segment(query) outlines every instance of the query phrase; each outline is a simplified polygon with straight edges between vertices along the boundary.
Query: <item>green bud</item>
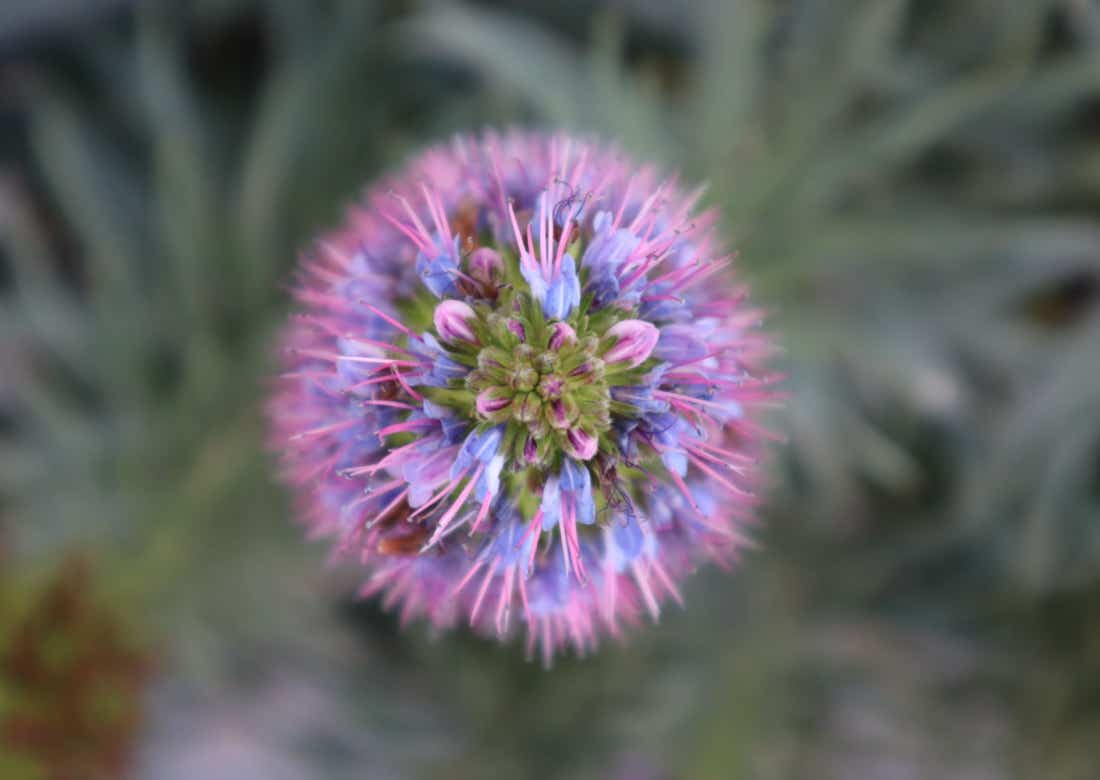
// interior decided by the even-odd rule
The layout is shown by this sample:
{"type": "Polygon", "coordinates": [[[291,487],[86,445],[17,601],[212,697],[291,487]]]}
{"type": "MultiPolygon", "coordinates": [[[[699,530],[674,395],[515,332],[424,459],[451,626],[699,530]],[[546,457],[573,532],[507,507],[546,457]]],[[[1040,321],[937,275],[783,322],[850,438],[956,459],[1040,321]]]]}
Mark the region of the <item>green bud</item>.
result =
{"type": "Polygon", "coordinates": [[[550,426],[559,431],[566,430],[571,427],[571,423],[564,399],[560,399],[547,403],[544,408],[544,414],[546,419],[550,426]]]}
{"type": "Polygon", "coordinates": [[[484,420],[495,423],[503,422],[509,419],[512,415],[511,405],[512,401],[512,394],[507,388],[499,387],[491,387],[479,393],[475,401],[475,408],[479,416],[484,420]]]}
{"type": "Polygon", "coordinates": [[[489,374],[505,370],[512,365],[511,355],[506,351],[497,347],[486,347],[481,350],[478,355],[478,368],[483,371],[489,374]]]}
{"type": "Polygon", "coordinates": [[[576,423],[581,415],[581,410],[577,400],[572,394],[565,396],[561,399],[564,405],[566,417],[571,424],[576,423]]]}
{"type": "Polygon", "coordinates": [[[589,408],[586,415],[588,427],[601,431],[608,429],[611,424],[610,404],[605,400],[589,408]]]}
{"type": "Polygon", "coordinates": [[[539,383],[539,373],[529,366],[522,366],[513,372],[510,382],[510,386],[515,390],[519,392],[526,392],[531,390],[539,383]]]}
{"type": "Polygon", "coordinates": [[[524,343],[516,346],[513,350],[512,354],[514,362],[528,364],[533,361],[537,354],[536,349],[528,344],[524,343]]]}
{"type": "Polygon", "coordinates": [[[542,374],[548,374],[553,372],[557,369],[558,361],[558,357],[555,353],[547,351],[538,355],[534,363],[535,368],[542,374]]]}
{"type": "Polygon", "coordinates": [[[513,416],[517,421],[530,424],[538,420],[541,412],[541,402],[537,395],[529,393],[516,396],[513,400],[512,407],[513,416]]]}
{"type": "Polygon", "coordinates": [[[528,428],[530,435],[540,442],[546,441],[552,429],[545,418],[545,404],[540,409],[540,413],[538,417],[535,421],[528,423],[528,428]]]}
{"type": "Polygon", "coordinates": [[[565,389],[565,382],[562,377],[552,374],[541,376],[538,386],[538,392],[541,397],[547,400],[555,400],[561,397],[565,389]]]}
{"type": "Polygon", "coordinates": [[[476,393],[487,387],[493,386],[493,382],[483,371],[475,369],[469,372],[465,379],[465,385],[468,390],[476,393]]]}

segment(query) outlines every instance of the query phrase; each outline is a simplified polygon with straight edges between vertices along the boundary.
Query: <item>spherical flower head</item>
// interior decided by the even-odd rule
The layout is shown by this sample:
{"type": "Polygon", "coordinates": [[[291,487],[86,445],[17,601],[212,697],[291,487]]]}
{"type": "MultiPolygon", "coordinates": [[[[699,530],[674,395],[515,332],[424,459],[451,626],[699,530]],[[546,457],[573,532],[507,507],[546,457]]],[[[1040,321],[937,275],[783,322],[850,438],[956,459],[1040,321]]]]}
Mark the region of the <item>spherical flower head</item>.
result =
{"type": "Polygon", "coordinates": [[[759,481],[758,456],[766,433],[755,417],[777,397],[763,366],[772,348],[716,237],[714,212],[695,213],[698,192],[688,193],[608,146],[565,136],[515,132],[462,139],[424,153],[396,177],[377,186],[352,211],[344,229],[320,240],[304,262],[295,292],[300,310],[284,333],[284,372],[269,403],[274,446],[282,455],[307,528],[368,569],[363,595],[379,594],[406,619],[424,615],[441,629],[462,621],[503,638],[522,630],[547,663],[564,644],[586,653],[604,633],[615,635],[647,613],[655,620],[666,599],[680,600],[678,582],[704,560],[730,561],[744,544],[759,481]]]}

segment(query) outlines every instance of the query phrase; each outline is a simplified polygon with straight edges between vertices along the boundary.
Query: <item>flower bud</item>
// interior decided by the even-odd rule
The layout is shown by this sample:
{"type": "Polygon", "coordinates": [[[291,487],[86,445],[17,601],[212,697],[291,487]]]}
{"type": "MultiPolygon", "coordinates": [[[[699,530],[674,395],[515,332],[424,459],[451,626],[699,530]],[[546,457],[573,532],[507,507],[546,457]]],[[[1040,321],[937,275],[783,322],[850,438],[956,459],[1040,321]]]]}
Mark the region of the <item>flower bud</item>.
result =
{"type": "Polygon", "coordinates": [[[517,398],[512,407],[513,416],[517,421],[525,423],[531,423],[538,419],[541,409],[541,403],[535,394],[529,393],[517,398]]]}
{"type": "Polygon", "coordinates": [[[557,399],[561,396],[565,386],[563,380],[558,376],[552,374],[548,374],[541,377],[537,389],[539,393],[544,399],[551,400],[557,399]]]}
{"type": "Polygon", "coordinates": [[[501,349],[493,347],[488,347],[481,350],[478,355],[478,369],[486,373],[495,377],[503,377],[503,373],[497,373],[512,361],[509,354],[501,349]]]}
{"type": "Polygon", "coordinates": [[[544,375],[552,373],[556,371],[558,366],[558,362],[557,355],[552,352],[544,352],[535,357],[534,366],[539,373],[544,375]]]}
{"type": "Polygon", "coordinates": [[[485,284],[494,285],[503,276],[503,262],[498,252],[488,247],[481,247],[473,252],[468,259],[470,274],[473,278],[485,284]]]}
{"type": "Polygon", "coordinates": [[[570,325],[564,322],[556,322],[550,328],[549,349],[556,351],[560,350],[563,346],[568,345],[575,344],[577,340],[576,332],[570,325]]]}
{"type": "Polygon", "coordinates": [[[609,405],[606,401],[592,405],[586,410],[588,418],[597,429],[602,429],[611,425],[611,418],[609,405]]]}
{"type": "Polygon", "coordinates": [[[575,423],[580,415],[580,410],[575,400],[570,396],[566,396],[549,403],[549,421],[552,427],[556,429],[563,430],[567,429],[575,423]]]}
{"type": "Polygon", "coordinates": [[[434,324],[439,336],[444,342],[453,343],[457,341],[476,343],[477,338],[470,324],[476,319],[476,313],[469,305],[461,301],[453,299],[442,300],[436,307],[433,318],[434,324]]]}
{"type": "Polygon", "coordinates": [[[585,360],[577,366],[569,373],[569,377],[576,379],[583,379],[589,381],[597,381],[602,378],[605,366],[604,360],[594,357],[585,360]]]}
{"type": "Polygon", "coordinates": [[[487,420],[495,422],[499,422],[508,418],[512,401],[510,394],[504,388],[493,387],[484,390],[477,395],[475,405],[477,413],[487,420]]]}
{"type": "Polygon", "coordinates": [[[657,343],[660,335],[659,329],[652,324],[641,320],[633,319],[621,321],[607,330],[607,335],[617,339],[603,357],[607,363],[625,362],[627,368],[634,368],[642,364],[649,357],[657,343]]]}
{"type": "Polygon", "coordinates": [[[516,363],[528,363],[535,359],[537,352],[532,346],[524,343],[516,346],[513,351],[513,358],[516,363]]]}
{"type": "Polygon", "coordinates": [[[464,381],[466,389],[477,392],[487,385],[495,384],[491,378],[484,372],[476,368],[468,373],[464,381]]]}
{"type": "Polygon", "coordinates": [[[593,434],[580,428],[573,428],[566,432],[564,446],[565,452],[575,459],[583,461],[591,459],[596,453],[598,446],[598,440],[593,434]]]}
{"type": "Polygon", "coordinates": [[[549,434],[551,430],[550,426],[546,423],[545,415],[541,414],[541,404],[537,408],[538,412],[535,419],[527,422],[528,432],[537,442],[549,434]]]}
{"type": "Polygon", "coordinates": [[[509,331],[518,338],[521,342],[526,340],[526,331],[523,324],[518,320],[511,318],[507,320],[506,325],[509,331]]]}
{"type": "Polygon", "coordinates": [[[511,384],[514,389],[525,392],[533,389],[539,381],[539,376],[537,371],[529,366],[522,366],[516,370],[512,376],[511,384]]]}
{"type": "Polygon", "coordinates": [[[549,403],[549,422],[554,429],[564,430],[570,427],[570,423],[565,405],[563,400],[559,399],[549,403]]]}

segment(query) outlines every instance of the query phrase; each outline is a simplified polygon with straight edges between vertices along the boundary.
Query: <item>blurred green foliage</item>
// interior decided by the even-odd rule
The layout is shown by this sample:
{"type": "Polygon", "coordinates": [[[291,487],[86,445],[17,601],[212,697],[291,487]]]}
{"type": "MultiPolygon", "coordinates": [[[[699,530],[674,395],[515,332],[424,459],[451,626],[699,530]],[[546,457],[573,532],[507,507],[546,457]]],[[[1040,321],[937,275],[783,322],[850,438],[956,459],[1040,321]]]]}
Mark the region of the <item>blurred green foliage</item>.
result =
{"type": "Polygon", "coordinates": [[[1093,777],[1100,723],[1100,7],[1089,0],[742,0],[509,3],[199,0],[59,15],[0,18],[0,469],[0,521],[9,554],[47,566],[74,545],[94,546],[113,561],[108,576],[171,650],[138,766],[142,776],[761,777],[1093,777]],[[786,430],[757,552],[734,574],[705,573],[689,588],[687,610],[588,660],[565,659],[548,675],[507,648],[463,636],[435,640],[351,599],[356,573],[324,570],[320,550],[300,542],[264,451],[260,411],[274,330],[286,310],[280,286],[309,235],[336,222],[359,187],[424,143],[452,132],[519,122],[601,133],[708,185],[746,277],[785,347],[791,404],[775,421],[786,430]],[[218,751],[217,730],[230,728],[245,748],[218,751]]]}

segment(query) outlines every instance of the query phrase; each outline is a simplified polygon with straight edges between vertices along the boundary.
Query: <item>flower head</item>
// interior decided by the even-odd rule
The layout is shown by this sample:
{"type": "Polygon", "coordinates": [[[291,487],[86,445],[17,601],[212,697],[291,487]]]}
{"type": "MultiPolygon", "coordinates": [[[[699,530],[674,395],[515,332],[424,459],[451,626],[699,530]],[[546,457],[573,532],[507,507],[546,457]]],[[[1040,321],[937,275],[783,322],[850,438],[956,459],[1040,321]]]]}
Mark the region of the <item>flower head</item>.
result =
{"type": "Polygon", "coordinates": [[[462,139],[423,154],[395,179],[377,186],[353,212],[344,230],[325,238],[305,261],[296,293],[301,312],[285,331],[284,371],[270,402],[274,446],[281,452],[306,525],[314,534],[335,538],[339,552],[354,554],[370,572],[363,594],[380,593],[407,618],[425,615],[442,628],[461,620],[505,638],[521,626],[547,662],[562,644],[583,652],[647,612],[656,619],[663,599],[680,600],[676,582],[707,558],[726,562],[741,548],[758,478],[757,457],[765,433],[753,416],[775,396],[763,367],[771,342],[757,330],[761,315],[729,281],[729,258],[718,249],[712,213],[694,214],[695,197],[608,147],[568,137],[515,132],[462,139]]]}

